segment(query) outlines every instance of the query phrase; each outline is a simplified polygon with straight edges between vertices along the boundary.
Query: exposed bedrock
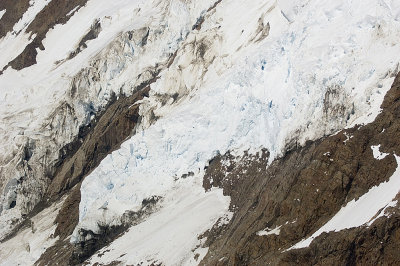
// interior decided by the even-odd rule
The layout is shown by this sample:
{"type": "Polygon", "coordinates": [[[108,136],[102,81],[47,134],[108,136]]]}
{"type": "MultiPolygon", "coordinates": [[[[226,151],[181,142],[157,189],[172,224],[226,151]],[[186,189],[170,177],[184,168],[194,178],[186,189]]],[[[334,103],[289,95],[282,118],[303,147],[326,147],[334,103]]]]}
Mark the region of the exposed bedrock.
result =
{"type": "MultiPolygon", "coordinates": [[[[359,97],[353,97],[352,85],[360,82],[356,74],[349,86],[335,81],[321,84],[311,79],[302,81],[316,96],[313,100],[300,90],[288,90],[287,95],[298,94],[295,98],[288,97],[279,102],[273,96],[256,98],[248,88],[258,85],[260,88],[283,78],[263,79],[270,53],[262,55],[252,67],[239,73],[237,83],[250,93],[243,102],[225,87],[227,94],[216,94],[224,89],[217,84],[227,77],[224,72],[241,64],[229,57],[229,53],[248,59],[246,54],[254,44],[260,44],[275,34],[277,29],[266,18],[266,14],[275,8],[275,4],[259,18],[254,16],[257,22],[251,33],[240,29],[244,42],[236,44],[225,38],[230,35],[230,25],[223,24],[222,15],[212,17],[211,27],[207,17],[217,12],[216,8],[222,1],[221,13],[230,3],[219,0],[194,19],[187,30],[184,26],[174,33],[167,26],[177,22],[168,20],[171,14],[165,13],[156,23],[139,25],[138,29],[118,34],[115,39],[102,48],[78,74],[66,78],[69,83],[60,103],[57,98],[48,106],[52,113],[34,121],[37,125],[18,128],[25,115],[37,116],[33,109],[1,117],[11,128],[3,141],[5,154],[0,156],[0,219],[7,219],[0,231],[0,241],[15,236],[9,232],[13,227],[16,234],[29,224],[31,216],[62,199],[51,238],[59,237],[55,244],[43,252],[36,264],[74,265],[83,263],[101,248],[112,242],[132,226],[142,222],[158,208],[163,197],[139,199],[139,211],[128,210],[120,217],[113,217],[112,224],[99,224],[101,220],[92,219],[100,231],[79,228],[79,206],[81,199],[81,185],[84,178],[97,168],[103,159],[139,130],[148,128],[158,118],[168,119],[169,107],[180,104],[209,88],[204,84],[209,83],[218,89],[211,90],[201,103],[205,105],[212,103],[211,97],[225,99],[239,106],[261,105],[258,116],[278,110],[278,119],[271,114],[263,125],[256,120],[239,124],[245,129],[255,124],[261,128],[255,135],[264,138],[262,133],[288,127],[288,132],[271,139],[271,150],[262,149],[256,154],[248,152],[238,157],[224,150],[208,163],[203,185],[206,191],[219,186],[231,199],[230,209],[234,214],[228,224],[218,223],[203,235],[208,238],[204,246],[210,249],[201,263],[205,265],[328,264],[400,264],[400,213],[398,205],[384,210],[387,216],[378,218],[369,227],[363,226],[332,233],[323,233],[314,240],[308,248],[287,250],[323,226],[347,203],[360,197],[392,176],[397,166],[395,155],[400,155],[400,74],[395,79],[381,106],[383,110],[372,123],[341,130],[363,114],[369,113],[370,97],[381,95],[382,82],[390,78],[393,65],[385,76],[379,73],[379,84],[372,83],[371,88],[360,87],[359,97]],[[378,146],[387,156],[379,160],[374,156],[372,146],[378,146]],[[299,114],[285,124],[280,119],[280,111],[286,115],[299,114]],[[286,109],[273,109],[280,105],[285,106],[290,101],[293,107],[286,109]],[[244,87],[242,77],[255,76],[244,87]],[[74,228],[78,234],[73,236],[75,243],[70,241],[74,228]]],[[[37,35],[22,53],[8,64],[15,69],[22,69],[36,63],[37,49],[44,49],[42,42],[49,28],[69,21],[68,13],[85,4],[87,0],[65,1],[52,0],[38,15],[27,30],[37,35]]],[[[65,57],[53,63],[56,70],[90,52],[91,46],[107,29],[103,19],[91,21],[92,25],[65,57]]],[[[10,11],[21,17],[28,7],[27,1],[19,1],[14,9],[8,8],[3,17],[14,23],[10,11]]],[[[254,46],[254,51],[271,50],[272,46],[254,46]]],[[[4,24],[4,30],[0,25],[0,37],[8,32],[9,25],[4,24]]],[[[108,202],[101,207],[93,209],[104,215],[108,202]]],[[[289,51],[298,49],[293,43],[285,44],[289,51]]],[[[303,68],[296,65],[288,67],[288,78],[292,70],[303,68]]],[[[195,177],[194,172],[187,172],[182,179],[195,177]]],[[[342,68],[327,64],[326,69],[342,68]]],[[[286,59],[297,58],[298,54],[291,54],[286,59]]],[[[213,129],[205,131],[212,139],[213,129]]],[[[290,22],[291,18],[275,10],[290,22]]],[[[346,75],[350,76],[354,69],[350,67],[346,75]]],[[[268,90],[253,91],[260,95],[268,90]]],[[[205,157],[205,162],[217,153],[205,157]]],[[[277,67],[282,61],[276,60],[277,67]]],[[[160,167],[165,171],[165,163],[160,167]]]]}
{"type": "MultiPolygon", "coordinates": [[[[126,54],[122,59],[107,55],[114,53],[125,53],[126,44],[136,47],[135,41],[142,45],[134,37],[141,39],[145,33],[140,30],[122,34],[115,40],[90,63],[90,67],[83,69],[72,78],[64,98],[47,117],[43,118],[43,123],[39,126],[38,133],[26,133],[22,130],[16,137],[6,136],[16,145],[9,145],[15,149],[0,156],[3,166],[0,170],[0,189],[3,193],[0,198],[0,214],[8,212],[7,216],[14,220],[5,222],[6,226],[0,234],[0,239],[6,236],[8,230],[20,222],[20,214],[26,218],[39,202],[48,204],[59,198],[100,162],[108,153],[117,148],[119,144],[132,134],[139,118],[137,101],[148,95],[150,84],[156,80],[159,72],[163,65],[153,68],[145,69],[137,79],[124,85],[125,89],[119,88],[114,91],[105,85],[125,67],[133,55],[126,54]],[[99,79],[100,74],[109,75],[106,79],[99,79]],[[52,199],[47,202],[46,198],[52,199]]],[[[5,122],[10,121],[16,117],[6,117],[5,122]]]]}
{"type": "MultiPolygon", "coordinates": [[[[27,27],[26,32],[30,33],[34,37],[32,42],[26,46],[24,50],[5,67],[2,71],[8,67],[18,70],[28,67],[37,63],[36,59],[37,55],[37,49],[45,50],[42,42],[45,38],[48,31],[58,24],[63,24],[67,22],[78,9],[86,4],[87,0],[74,0],[70,1],[58,0],[53,0],[40,11],[30,25],[27,27]]],[[[16,34],[20,33],[12,31],[14,25],[22,16],[25,11],[32,5],[31,1],[23,0],[16,1],[4,1],[4,3],[0,4],[0,10],[6,9],[6,11],[0,22],[0,38],[4,36],[9,32],[16,34]]]]}
{"type": "Polygon", "coordinates": [[[310,235],[326,223],[346,203],[363,195],[372,187],[388,180],[397,168],[397,163],[393,154],[400,155],[400,75],[398,75],[381,106],[383,110],[373,123],[343,130],[332,136],[308,143],[303,147],[290,150],[282,158],[275,160],[269,167],[267,164],[268,152],[264,151],[256,156],[252,155],[236,158],[228,153],[217,157],[211,161],[204,179],[204,188],[209,190],[212,186],[223,187],[224,193],[232,197],[231,206],[234,215],[229,224],[221,228],[215,227],[208,232],[209,252],[202,262],[203,265],[291,265],[295,263],[310,265],[335,265],[339,264],[356,265],[377,264],[392,265],[400,263],[400,211],[398,206],[387,209],[390,217],[379,217],[370,227],[362,226],[333,233],[324,233],[315,239],[309,248],[286,250],[310,235]],[[371,146],[381,144],[380,152],[390,153],[382,160],[375,159],[371,146]],[[278,233],[260,235],[256,233],[266,228],[279,229],[278,233]]]}
{"type": "Polygon", "coordinates": [[[49,248],[42,256],[38,263],[47,261],[54,255],[53,261],[59,261],[59,263],[73,264],[82,262],[90,255],[126,229],[126,225],[110,228],[104,226],[101,234],[95,234],[92,232],[82,232],[87,242],[79,243],[76,247],[70,243],[65,239],[71,235],[78,222],[79,214],[80,192],[80,185],[83,178],[92,170],[111,152],[117,149],[122,142],[133,133],[135,127],[139,121],[139,105],[135,103],[147,96],[150,88],[149,84],[157,79],[155,78],[143,84],[139,87],[137,92],[130,96],[120,96],[119,99],[115,97],[101,114],[95,124],[85,129],[88,132],[80,132],[85,135],[71,144],[62,161],[54,178],[49,185],[43,200],[46,202],[53,202],[59,199],[63,194],[67,193],[67,197],[63,204],[55,221],[57,225],[55,230],[54,237],[60,236],[60,240],[56,242],[57,249],[53,248],[49,248]],[[65,254],[70,254],[66,257],[60,257],[55,254],[61,250],[65,254]]]}

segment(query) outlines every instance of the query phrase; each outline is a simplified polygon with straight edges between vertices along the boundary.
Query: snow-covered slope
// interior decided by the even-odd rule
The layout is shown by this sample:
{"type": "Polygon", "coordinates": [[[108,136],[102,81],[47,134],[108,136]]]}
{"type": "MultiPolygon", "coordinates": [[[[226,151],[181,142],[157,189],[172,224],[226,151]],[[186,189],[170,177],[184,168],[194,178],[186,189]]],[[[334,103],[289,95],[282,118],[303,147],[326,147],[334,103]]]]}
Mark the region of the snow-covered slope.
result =
{"type": "Polygon", "coordinates": [[[294,138],[299,144],[332,133],[357,121],[372,121],[377,114],[383,97],[393,81],[388,72],[388,65],[394,72],[399,61],[392,56],[400,52],[400,46],[396,45],[395,38],[400,36],[399,23],[385,7],[381,7],[381,14],[376,15],[377,3],[371,3],[360,10],[359,5],[347,3],[343,5],[311,2],[302,8],[293,4],[289,9],[282,9],[274,2],[261,1],[252,3],[253,9],[244,9],[243,3],[220,3],[219,9],[203,23],[201,31],[189,34],[171,67],[160,74],[161,79],[151,86],[154,96],[188,93],[175,104],[172,99],[162,107],[157,98],[151,95],[141,107],[144,118],[154,104],[155,115],[160,117],[154,124],[139,131],[117,151],[107,157],[94,172],[85,179],[81,189],[80,222],[78,227],[97,232],[97,223],[106,224],[118,223],[118,219],[126,210],[138,210],[143,200],[152,196],[165,197],[177,183],[173,180],[190,171],[201,176],[206,163],[217,154],[223,154],[229,150],[241,151],[263,147],[271,152],[271,161],[284,152],[285,145],[294,138]],[[255,42],[262,32],[238,30],[245,20],[247,25],[269,25],[269,36],[263,41],[255,42]],[[195,52],[185,47],[206,45],[204,60],[192,59],[195,52]],[[292,14],[290,23],[282,13],[292,14]],[[111,206],[105,211],[99,207],[105,204],[111,206]],[[330,113],[326,113],[327,105],[332,105],[330,113]],[[235,10],[243,9],[235,18],[235,10]],[[346,23],[336,22],[347,18],[346,23]]]}
{"type": "Polygon", "coordinates": [[[2,258],[1,263],[3,265],[33,265],[38,260],[45,250],[53,245],[58,240],[52,236],[56,227],[54,221],[62,204],[62,200],[60,203],[52,205],[48,209],[33,217],[30,222],[28,227],[20,231],[17,236],[0,244],[0,257],[2,258]]]}
{"type": "MultiPolygon", "coordinates": [[[[115,151],[110,154],[82,181],[78,223],[71,238],[72,244],[90,240],[86,232],[99,235],[101,228],[126,224],[127,213],[140,212],[146,200],[157,198],[156,208],[118,240],[89,261],[109,263],[116,260],[131,264],[158,262],[168,264],[196,264],[205,254],[204,239],[197,238],[219,221],[228,221],[232,214],[229,209],[230,199],[217,189],[205,192],[202,183],[205,170],[210,160],[229,151],[240,157],[246,151],[254,154],[264,147],[270,153],[269,162],[281,157],[287,150],[355,125],[372,122],[380,111],[380,106],[398,71],[400,48],[400,3],[394,0],[338,1],[263,0],[243,1],[120,0],[116,1],[89,0],[86,5],[76,10],[66,23],[57,25],[48,31],[43,42],[44,50],[38,50],[37,64],[18,71],[8,67],[0,77],[0,151],[0,190],[0,239],[7,235],[23,215],[28,214],[42,198],[55,172],[60,157],[59,150],[77,138],[81,126],[89,124],[111,100],[113,95],[131,95],[143,84],[151,81],[149,97],[138,102],[140,122],[130,137],[115,151]],[[97,21],[100,25],[98,36],[78,45],[97,21]]],[[[0,59],[1,69],[20,53],[32,39],[25,29],[49,1],[32,1],[32,5],[11,32],[0,40],[0,49],[6,56],[0,59]]]]}
{"type": "MultiPolygon", "coordinates": [[[[112,92],[129,94],[133,93],[136,86],[152,77],[152,72],[157,70],[157,65],[166,64],[169,58],[195,22],[201,11],[209,7],[210,3],[204,2],[185,5],[179,1],[172,2],[130,1],[91,1],[82,8],[64,25],[57,25],[48,32],[43,42],[45,50],[38,53],[37,64],[19,71],[8,68],[0,77],[2,106],[0,111],[2,119],[1,132],[3,137],[0,146],[3,152],[0,158],[2,163],[0,188],[5,191],[2,201],[2,208],[7,213],[0,218],[5,219],[17,218],[31,210],[45,192],[48,182],[47,178],[59,156],[56,151],[72,141],[78,133],[80,126],[88,123],[96,112],[109,101],[112,92]],[[98,37],[88,43],[88,48],[70,60],[66,60],[96,19],[100,20],[102,29],[98,37]],[[143,47],[142,40],[148,32],[147,45],[143,47]],[[17,207],[10,210],[9,205],[16,199],[17,207]],[[11,184],[22,183],[20,188],[11,184]],[[68,38],[59,38],[67,33],[68,38]],[[25,154],[28,149],[29,156],[25,154]]],[[[12,44],[6,44],[12,36],[8,35],[0,41],[8,47],[21,44],[17,37],[12,44]]]]}

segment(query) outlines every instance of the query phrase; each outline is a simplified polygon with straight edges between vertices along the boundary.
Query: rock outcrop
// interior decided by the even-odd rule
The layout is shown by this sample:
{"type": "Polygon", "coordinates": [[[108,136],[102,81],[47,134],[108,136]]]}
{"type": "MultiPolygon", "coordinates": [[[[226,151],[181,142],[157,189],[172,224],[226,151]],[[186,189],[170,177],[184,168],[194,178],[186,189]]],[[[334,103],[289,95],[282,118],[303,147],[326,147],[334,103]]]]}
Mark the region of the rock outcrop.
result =
{"type": "Polygon", "coordinates": [[[356,265],[376,264],[393,265],[400,263],[400,234],[400,210],[398,205],[386,210],[387,216],[380,217],[369,226],[363,226],[336,232],[324,233],[315,239],[308,248],[287,250],[298,242],[310,235],[327,222],[347,203],[365,194],[370,188],[388,180],[397,168],[397,164],[394,155],[400,154],[400,75],[397,75],[391,89],[386,96],[382,105],[382,111],[373,123],[343,130],[334,135],[313,142],[309,142],[304,146],[289,151],[282,157],[268,165],[268,151],[263,151],[256,155],[247,155],[241,158],[236,158],[229,153],[215,158],[210,162],[204,181],[205,190],[215,186],[223,188],[225,193],[232,198],[231,209],[235,214],[228,225],[211,229],[207,235],[210,248],[206,258],[202,261],[202,265],[292,265],[293,263],[305,265],[333,265],[337,264],[356,265]],[[382,151],[392,155],[380,160],[374,158],[371,146],[380,144],[382,151]],[[258,235],[264,228],[279,229],[278,233],[258,235]]]}

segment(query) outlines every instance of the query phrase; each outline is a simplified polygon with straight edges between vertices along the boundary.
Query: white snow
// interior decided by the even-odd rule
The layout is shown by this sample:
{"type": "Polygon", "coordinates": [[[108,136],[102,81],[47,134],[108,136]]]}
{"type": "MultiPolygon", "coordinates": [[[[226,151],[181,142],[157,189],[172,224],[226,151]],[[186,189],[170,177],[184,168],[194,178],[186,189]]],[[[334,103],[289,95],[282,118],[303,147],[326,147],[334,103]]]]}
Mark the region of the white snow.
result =
{"type": "Polygon", "coordinates": [[[203,24],[201,31],[189,34],[171,67],[160,74],[160,79],[151,86],[152,91],[149,99],[144,99],[140,107],[143,123],[134,136],[125,142],[118,151],[113,152],[84,181],[81,188],[80,220],[74,234],[75,238],[80,228],[98,231],[97,223],[118,224],[120,216],[127,210],[139,210],[142,200],[154,195],[167,197],[177,185],[173,179],[192,171],[201,178],[206,163],[217,154],[232,150],[240,154],[244,150],[254,151],[264,146],[270,151],[272,160],[281,154],[286,143],[298,131],[300,143],[331,133],[353,123],[367,123],[379,113],[380,104],[393,79],[388,70],[395,71],[398,61],[392,56],[400,51],[400,47],[394,39],[400,36],[400,25],[387,9],[371,0],[362,4],[344,1],[329,2],[310,1],[302,6],[293,1],[292,10],[285,9],[290,24],[274,1],[253,1],[251,7],[242,1],[222,2],[213,15],[207,18],[203,24]],[[343,105],[348,113],[331,116],[324,114],[324,98],[329,87],[338,89],[336,98],[330,98],[330,105],[343,105]],[[194,60],[190,43],[203,39],[209,46],[202,62],[194,60]],[[270,24],[270,34],[263,42],[253,42],[261,15],[264,25],[270,24]],[[173,93],[189,94],[174,105],[172,100],[162,103],[158,99],[159,95],[172,95],[173,93]],[[160,118],[152,124],[145,118],[154,112],[160,118]],[[101,209],[106,201],[108,205],[106,212],[101,209]],[[261,14],[261,10],[270,11],[261,14]]]}
{"type": "Polygon", "coordinates": [[[275,235],[279,235],[280,234],[280,230],[281,226],[278,226],[274,228],[275,229],[266,228],[263,230],[257,232],[256,234],[259,236],[275,235]]]}
{"type": "Polygon", "coordinates": [[[2,55],[0,58],[0,69],[2,69],[12,60],[24,50],[25,46],[29,44],[33,39],[34,36],[30,36],[30,33],[26,32],[25,31],[29,24],[34,20],[36,16],[51,0],[35,0],[30,2],[30,6],[27,11],[23,14],[22,18],[13,26],[13,31],[8,33],[4,38],[0,39],[0,50],[2,51],[2,55]]]}
{"type": "Polygon", "coordinates": [[[71,11],[66,14],[67,17],[72,15],[76,10],[80,8],[80,6],[76,6],[76,7],[71,10],[71,11]]]}
{"type": "MultiPolygon", "coordinates": [[[[118,224],[123,213],[128,210],[134,211],[140,209],[143,199],[156,195],[164,198],[160,211],[152,215],[143,223],[131,228],[120,249],[141,250],[125,260],[134,261],[150,258],[169,262],[190,261],[193,254],[192,250],[198,241],[191,234],[206,231],[219,217],[228,217],[229,200],[221,197],[219,189],[205,193],[200,185],[206,163],[216,155],[231,150],[239,154],[245,150],[256,151],[265,146],[271,153],[270,161],[282,154],[287,142],[297,136],[299,144],[356,124],[371,122],[380,111],[380,105],[394,78],[399,61],[394,55],[400,54],[400,6],[397,1],[368,0],[364,1],[317,1],[283,0],[223,1],[207,17],[200,30],[189,33],[195,22],[215,1],[199,1],[92,0],[78,10],[65,25],[58,25],[48,32],[43,42],[46,49],[38,52],[37,64],[21,71],[8,69],[0,77],[0,131],[3,168],[9,168],[15,176],[12,160],[28,138],[35,139],[38,146],[49,143],[48,138],[53,132],[47,120],[54,110],[65,101],[74,106],[76,114],[67,128],[57,124],[54,151],[72,139],[88,114],[84,106],[90,104],[96,109],[106,104],[112,92],[131,94],[133,88],[141,82],[137,77],[158,64],[164,64],[172,53],[178,50],[177,56],[170,68],[161,72],[159,80],[151,86],[150,98],[141,101],[140,112],[143,120],[135,135],[109,156],[86,178],[81,187],[80,221],[74,235],[82,228],[97,231],[97,223],[118,224]],[[74,58],[61,64],[55,62],[65,59],[88,30],[95,19],[100,19],[102,30],[97,38],[88,42],[88,47],[74,58]],[[123,40],[121,33],[130,30],[137,32],[146,27],[150,29],[148,44],[143,48],[123,40]],[[178,224],[160,222],[165,218],[176,222],[183,216],[190,220],[182,234],[170,235],[160,229],[153,233],[153,225],[166,226],[176,233],[178,224]],[[330,106],[344,107],[345,113],[334,114],[324,111],[325,96],[331,89],[337,90],[336,96],[328,97],[330,106]],[[72,80],[76,77],[80,79],[79,98],[73,100],[69,95],[72,80]],[[161,246],[162,238],[178,243],[189,240],[179,247],[161,246]],[[261,33],[269,23],[270,35],[258,43],[261,33]],[[206,46],[202,59],[197,49],[201,42],[206,46]],[[194,177],[175,181],[188,172],[195,173],[194,177]],[[202,215],[198,216],[188,210],[187,202],[202,215]],[[177,93],[182,97],[176,102],[167,96],[177,93]],[[151,113],[161,118],[150,124],[151,113]],[[160,249],[158,255],[148,248],[153,245],[160,249]],[[135,236],[143,240],[144,244],[135,241],[135,236]],[[77,74],[82,68],[86,68],[82,75],[77,74]]],[[[0,50],[9,56],[0,58],[0,66],[6,64],[31,41],[23,29],[49,1],[36,1],[15,29],[22,30],[16,37],[7,36],[0,41],[0,50]]],[[[3,216],[12,217],[18,209],[3,211],[3,216]]],[[[198,249],[203,256],[206,249],[198,249]]],[[[40,150],[34,156],[41,156],[40,150]]]]}
{"type": "Polygon", "coordinates": [[[324,232],[338,231],[368,224],[369,226],[372,222],[371,220],[375,215],[379,215],[375,219],[384,215],[384,208],[391,206],[395,206],[396,201],[392,201],[399,192],[400,190],[400,156],[395,155],[396,160],[398,165],[396,171],[388,181],[372,188],[357,200],[354,199],[346,204],[346,206],[342,207],[340,211],[329,221],[308,238],[301,241],[290,248],[288,250],[308,247],[314,239],[324,232]]]}
{"type": "Polygon", "coordinates": [[[382,209],[381,210],[379,213],[376,214],[379,214],[368,222],[368,226],[372,225],[375,221],[376,220],[381,217],[386,216],[390,216],[390,213],[389,215],[385,212],[388,208],[395,207],[397,206],[398,202],[399,201],[395,200],[389,203],[382,209]]]}
{"type": "Polygon", "coordinates": [[[349,135],[346,133],[348,132],[344,132],[345,137],[346,135],[346,140],[343,141],[344,144],[346,144],[346,142],[350,140],[350,139],[354,137],[355,136],[349,135]]]}
{"type": "Polygon", "coordinates": [[[63,203],[65,198],[64,199],[53,205],[47,208],[32,218],[33,225],[25,229],[19,231],[16,236],[4,242],[0,243],[0,265],[32,265],[37,261],[47,248],[52,246],[57,241],[58,237],[54,239],[53,234],[57,225],[54,222],[59,210],[63,203]]]}
{"type": "Polygon", "coordinates": [[[384,159],[385,157],[389,155],[389,153],[386,153],[380,152],[380,146],[382,145],[378,144],[380,145],[371,146],[372,152],[373,150],[373,155],[375,159],[380,160],[384,159]]]}
{"type": "MultiPolygon", "coordinates": [[[[38,51],[37,64],[19,71],[8,68],[0,77],[0,137],[0,171],[0,183],[3,187],[12,178],[18,179],[25,174],[16,170],[16,166],[19,162],[19,156],[24,150],[24,145],[30,140],[35,143],[36,149],[30,161],[34,171],[35,180],[30,180],[35,188],[43,186],[41,178],[46,179],[40,164],[45,156],[48,164],[59,156],[56,152],[48,154],[47,150],[55,152],[71,141],[78,132],[80,126],[86,123],[89,118],[87,106],[92,106],[95,111],[107,103],[112,92],[130,94],[149,74],[148,69],[152,69],[157,64],[165,64],[170,56],[184,39],[201,12],[211,6],[211,1],[202,1],[184,4],[180,1],[168,1],[120,0],[115,1],[91,0],[76,12],[66,24],[56,26],[48,32],[43,42],[46,50],[38,51]],[[100,20],[102,30],[97,38],[88,42],[88,47],[74,58],[61,64],[56,61],[63,60],[74,49],[96,19],[100,20]],[[138,32],[145,27],[151,29],[146,47],[142,47],[134,40],[130,41],[121,32],[132,30],[134,38],[143,38],[138,32]],[[58,113],[57,108],[67,103],[74,108],[73,112],[58,113]],[[72,83],[78,87],[78,96],[73,98],[70,94],[72,83]],[[92,66],[98,63],[98,69],[92,66]],[[143,79],[136,79],[140,74],[143,79]],[[101,80],[95,80],[99,75],[101,80]],[[80,74],[82,68],[86,69],[80,74]]],[[[33,192],[28,198],[19,194],[17,198],[17,206],[12,209],[3,208],[1,218],[9,221],[0,224],[0,237],[9,229],[3,224],[11,224],[11,220],[21,217],[21,203],[33,201],[30,196],[36,197],[33,192]]],[[[6,55],[10,55],[8,59],[3,57],[5,65],[12,58],[7,49],[18,50],[20,45],[22,50],[26,44],[12,37],[0,39],[0,50],[6,55]]],[[[44,7],[45,1],[35,1],[30,9],[40,12],[38,7],[44,7]]],[[[0,204],[5,206],[7,201],[1,193],[0,204]]],[[[30,10],[24,17],[30,14],[30,22],[34,17],[30,10]]],[[[16,38],[25,38],[23,30],[16,38]]]]}
{"type": "Polygon", "coordinates": [[[6,10],[0,10],[0,20],[4,14],[5,14],[6,10]]]}
{"type": "Polygon", "coordinates": [[[219,217],[221,213],[226,212],[229,204],[229,197],[222,196],[222,191],[216,189],[206,193],[200,186],[192,186],[190,181],[182,181],[184,184],[169,194],[162,204],[163,208],[158,212],[151,216],[143,222],[133,227],[121,237],[108,246],[98,251],[88,262],[91,264],[99,263],[106,264],[116,260],[121,261],[124,265],[128,264],[139,265],[148,265],[152,262],[161,262],[165,265],[195,265],[204,257],[207,252],[207,248],[201,248],[201,242],[198,238],[204,231],[212,227],[219,217]],[[200,255],[197,261],[193,258],[196,254],[200,255]]]}

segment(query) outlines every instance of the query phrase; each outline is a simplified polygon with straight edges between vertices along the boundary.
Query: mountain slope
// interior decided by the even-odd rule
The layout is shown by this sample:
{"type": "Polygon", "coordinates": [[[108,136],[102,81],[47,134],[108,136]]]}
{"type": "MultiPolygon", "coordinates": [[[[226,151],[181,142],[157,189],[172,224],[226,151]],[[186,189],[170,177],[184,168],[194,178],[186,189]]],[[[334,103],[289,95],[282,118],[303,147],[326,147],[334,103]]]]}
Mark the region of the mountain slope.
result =
{"type": "Polygon", "coordinates": [[[400,5],[393,1],[256,1],[105,1],[101,0],[73,1],[65,5],[53,0],[23,2],[13,5],[7,2],[0,22],[5,32],[0,40],[0,47],[7,56],[2,59],[0,80],[1,100],[1,161],[0,256],[5,263],[69,264],[98,263],[189,265],[201,263],[207,265],[307,263],[395,263],[399,259],[393,252],[398,246],[398,239],[390,235],[397,230],[397,206],[396,159],[398,155],[398,63],[400,28],[400,5]],[[365,216],[362,203],[378,197],[378,188],[387,193],[385,186],[393,189],[365,216]],[[37,234],[33,225],[50,210],[55,214],[37,234]],[[48,238],[46,247],[38,251],[29,247],[38,239],[48,238]],[[384,236],[387,240],[376,256],[371,250],[384,236]],[[19,257],[3,248],[10,244],[24,256],[19,257]],[[342,223],[347,219],[346,213],[355,214],[354,223],[342,223]],[[12,28],[11,11],[21,18],[12,28]],[[370,222],[376,213],[380,218],[370,222]]]}

